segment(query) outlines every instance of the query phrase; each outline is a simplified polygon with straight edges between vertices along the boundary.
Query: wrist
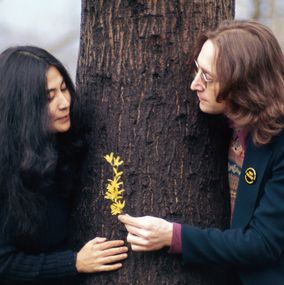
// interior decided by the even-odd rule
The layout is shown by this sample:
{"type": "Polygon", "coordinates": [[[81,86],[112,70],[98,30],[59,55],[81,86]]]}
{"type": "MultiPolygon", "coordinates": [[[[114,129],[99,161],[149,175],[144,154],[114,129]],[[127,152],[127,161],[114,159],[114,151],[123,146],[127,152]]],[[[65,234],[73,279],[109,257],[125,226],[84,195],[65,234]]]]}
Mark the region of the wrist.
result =
{"type": "Polygon", "coordinates": [[[77,252],[75,256],[75,266],[78,273],[81,273],[82,271],[81,265],[79,264],[81,264],[79,258],[79,252],[77,252]]]}
{"type": "Polygon", "coordinates": [[[169,246],[170,247],[172,242],[173,230],[173,223],[167,222],[167,228],[165,238],[166,236],[166,246],[169,246]]]}

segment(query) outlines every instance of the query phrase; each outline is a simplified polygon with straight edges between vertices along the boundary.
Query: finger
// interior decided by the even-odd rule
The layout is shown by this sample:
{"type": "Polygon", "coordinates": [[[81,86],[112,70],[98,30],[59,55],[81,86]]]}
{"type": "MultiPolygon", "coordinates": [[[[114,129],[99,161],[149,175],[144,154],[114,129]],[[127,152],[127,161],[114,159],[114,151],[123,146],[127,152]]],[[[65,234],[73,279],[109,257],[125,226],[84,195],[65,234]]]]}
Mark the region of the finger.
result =
{"type": "Polygon", "coordinates": [[[114,255],[112,256],[104,257],[100,259],[100,263],[104,265],[117,262],[125,259],[129,256],[128,255],[127,253],[123,253],[123,254],[114,255]]]}
{"type": "Polygon", "coordinates": [[[109,240],[111,241],[106,241],[102,243],[96,245],[96,249],[97,248],[101,250],[103,250],[114,247],[119,247],[124,245],[124,241],[122,240],[109,240]]]}
{"type": "Polygon", "coordinates": [[[149,247],[139,245],[133,244],[131,246],[132,251],[139,252],[152,251],[153,249],[149,247]]]}
{"type": "Polygon", "coordinates": [[[128,249],[125,245],[125,247],[120,247],[107,249],[103,251],[102,252],[102,256],[106,256],[104,257],[120,254],[125,253],[129,250],[128,249]]]}
{"type": "Polygon", "coordinates": [[[120,214],[117,216],[120,221],[120,218],[129,217],[131,216],[128,214],[120,214]]]}
{"type": "Polygon", "coordinates": [[[97,237],[92,240],[94,244],[97,244],[105,242],[107,239],[108,238],[102,237],[97,237]]]}
{"type": "Polygon", "coordinates": [[[128,232],[134,235],[146,238],[147,237],[149,236],[149,231],[144,229],[138,228],[134,226],[127,224],[129,225],[125,225],[126,228],[128,232]]]}
{"type": "Polygon", "coordinates": [[[96,244],[101,243],[107,240],[105,239],[107,238],[97,237],[96,238],[89,240],[86,244],[86,245],[89,244],[96,244]]]}
{"type": "Polygon", "coordinates": [[[118,218],[122,223],[131,225],[137,227],[143,228],[144,226],[144,224],[142,220],[141,222],[141,217],[133,217],[129,215],[119,215],[118,218]]]}
{"type": "Polygon", "coordinates": [[[133,236],[130,232],[127,237],[127,242],[131,244],[131,248],[134,243],[134,245],[143,246],[147,246],[149,244],[148,240],[145,239],[145,238],[134,235],[133,236]]]}
{"type": "Polygon", "coordinates": [[[115,263],[117,264],[107,265],[103,265],[99,267],[99,271],[111,271],[119,269],[123,266],[122,265],[121,263],[115,263]]]}

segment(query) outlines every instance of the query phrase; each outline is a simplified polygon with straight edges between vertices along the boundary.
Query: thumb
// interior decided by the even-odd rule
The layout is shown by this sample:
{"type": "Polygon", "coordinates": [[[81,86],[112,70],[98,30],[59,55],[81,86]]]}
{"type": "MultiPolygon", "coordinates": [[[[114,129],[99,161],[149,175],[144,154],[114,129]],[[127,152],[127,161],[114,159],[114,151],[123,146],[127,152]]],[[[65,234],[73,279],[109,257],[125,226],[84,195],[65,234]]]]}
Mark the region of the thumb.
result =
{"type": "Polygon", "coordinates": [[[118,220],[123,223],[127,223],[129,217],[132,217],[130,215],[126,214],[120,214],[122,215],[118,215],[118,220]]]}

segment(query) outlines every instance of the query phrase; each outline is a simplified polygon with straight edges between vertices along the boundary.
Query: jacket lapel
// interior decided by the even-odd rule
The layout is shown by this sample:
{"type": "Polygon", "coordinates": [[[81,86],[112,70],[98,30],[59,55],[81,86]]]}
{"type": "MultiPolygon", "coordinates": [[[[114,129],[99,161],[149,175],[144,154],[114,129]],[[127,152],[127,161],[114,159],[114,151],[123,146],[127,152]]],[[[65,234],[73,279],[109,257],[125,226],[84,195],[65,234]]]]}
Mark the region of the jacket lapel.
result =
{"type": "Polygon", "coordinates": [[[256,201],[260,190],[263,183],[263,179],[265,175],[265,171],[272,152],[268,144],[263,146],[257,147],[253,144],[251,138],[249,138],[241,173],[238,186],[237,193],[231,227],[236,228],[244,227],[247,225],[251,218],[256,205],[256,201]]]}

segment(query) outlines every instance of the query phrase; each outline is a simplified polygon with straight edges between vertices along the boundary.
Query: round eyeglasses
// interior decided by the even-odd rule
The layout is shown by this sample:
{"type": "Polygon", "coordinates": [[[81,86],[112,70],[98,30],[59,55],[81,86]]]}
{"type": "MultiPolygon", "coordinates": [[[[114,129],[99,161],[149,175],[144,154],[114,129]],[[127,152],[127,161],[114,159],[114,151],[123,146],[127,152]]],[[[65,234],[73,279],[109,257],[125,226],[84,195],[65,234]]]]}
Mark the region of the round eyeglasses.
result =
{"type": "Polygon", "coordinates": [[[202,81],[206,88],[208,83],[213,83],[214,81],[214,79],[210,78],[207,77],[209,76],[205,74],[198,64],[198,63],[195,59],[194,62],[194,77],[196,77],[200,71],[200,74],[202,81]]]}

